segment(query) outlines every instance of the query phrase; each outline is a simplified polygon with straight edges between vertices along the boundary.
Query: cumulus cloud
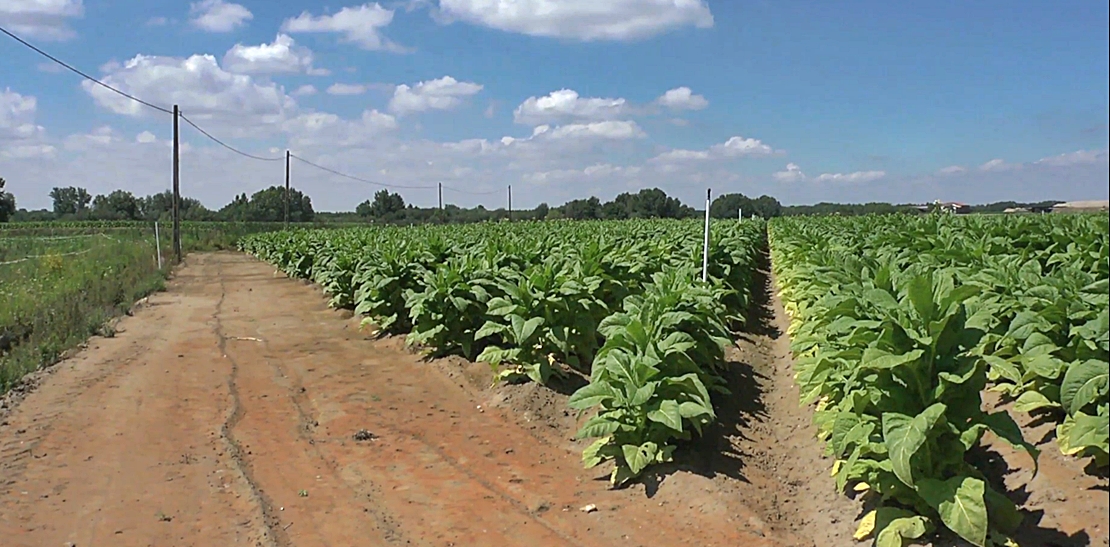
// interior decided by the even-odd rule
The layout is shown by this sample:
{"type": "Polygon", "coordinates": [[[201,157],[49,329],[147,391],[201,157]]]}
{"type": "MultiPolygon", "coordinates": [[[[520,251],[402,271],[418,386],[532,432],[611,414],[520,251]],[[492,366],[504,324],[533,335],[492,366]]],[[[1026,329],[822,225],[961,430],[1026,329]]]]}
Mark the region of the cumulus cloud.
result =
{"type": "Polygon", "coordinates": [[[1108,149],[1102,149],[1100,150],[1081,150],[1073,152],[1061,154],[1040,159],[1035,164],[1044,166],[1063,167],[1081,165],[1090,165],[1108,162],[1108,149]]]}
{"type": "Polygon", "coordinates": [[[363,94],[368,90],[368,86],[361,84],[356,84],[340,83],[336,82],[327,88],[326,93],[333,95],[359,95],[363,94]]]}
{"type": "Polygon", "coordinates": [[[887,174],[883,171],[879,171],[874,170],[870,171],[860,171],[848,173],[825,173],[818,176],[814,179],[817,182],[850,183],[863,183],[870,182],[884,178],[887,174]]]}
{"type": "Polygon", "coordinates": [[[45,129],[35,121],[37,110],[37,99],[32,96],[25,96],[13,91],[6,87],[0,94],[0,157],[8,159],[28,159],[53,156],[55,147],[46,142],[45,129]]]}
{"type": "Polygon", "coordinates": [[[20,36],[50,41],[62,41],[71,39],[77,35],[69,25],[71,19],[82,17],[84,13],[83,0],[0,0],[0,24],[20,36]]]}
{"type": "Polygon", "coordinates": [[[616,121],[610,120],[580,124],[568,124],[552,128],[543,124],[534,130],[534,136],[544,135],[552,139],[569,139],[596,138],[620,140],[646,137],[645,133],[635,121],[616,121]]]}
{"type": "Polygon", "coordinates": [[[700,110],[708,107],[709,101],[702,95],[693,94],[692,90],[688,87],[683,86],[666,91],[663,95],[656,99],[656,103],[664,107],[677,110],[700,110]]]}
{"type": "Polygon", "coordinates": [[[520,0],[513,2],[482,0],[439,0],[439,14],[447,21],[455,20],[504,31],[534,36],[562,38],[584,41],[625,41],[651,37],[679,28],[710,28],[715,23],[706,0],[612,0],[601,2],[594,0],[520,0]]]}
{"type": "Polygon", "coordinates": [[[135,141],[138,143],[152,143],[157,142],[157,138],[154,134],[149,131],[143,131],[136,136],[135,141]]]}
{"type": "Polygon", "coordinates": [[[979,166],[979,170],[984,172],[1001,171],[1011,170],[1017,168],[1017,165],[1008,163],[1001,159],[992,159],[979,166]]]}
{"type": "Polygon", "coordinates": [[[393,116],[374,110],[365,110],[359,119],[347,120],[330,113],[317,112],[301,114],[283,123],[283,130],[290,135],[290,145],[297,148],[324,147],[348,147],[365,145],[373,138],[392,131],[398,127],[397,121],[393,116]]]}
{"type": "Polygon", "coordinates": [[[471,82],[461,82],[450,76],[445,76],[438,79],[420,82],[412,86],[403,84],[396,87],[388,107],[390,111],[400,116],[416,112],[422,112],[430,110],[449,110],[460,106],[465,98],[475,95],[483,89],[482,85],[471,82]]]}
{"type": "Polygon", "coordinates": [[[314,54],[306,47],[298,46],[293,38],[285,34],[278,34],[273,42],[249,46],[241,44],[234,45],[224,56],[222,64],[225,69],[231,72],[246,74],[287,74],[306,73],[314,75],[325,75],[327,71],[313,67],[314,54]]]}
{"type": "Polygon", "coordinates": [[[358,45],[361,49],[400,52],[406,52],[405,48],[382,36],[381,31],[393,21],[394,11],[383,7],[376,2],[354,7],[345,7],[335,14],[315,16],[306,11],[298,16],[284,21],[281,27],[282,32],[295,33],[339,33],[344,41],[358,45]]]}
{"type": "Polygon", "coordinates": [[[239,4],[225,2],[221,0],[204,0],[190,4],[190,23],[197,28],[210,32],[223,33],[229,32],[245,25],[247,21],[253,19],[253,14],[245,7],[239,4]]]}
{"type": "Polygon", "coordinates": [[[560,89],[542,97],[530,97],[521,103],[514,112],[514,121],[521,124],[534,125],[570,120],[586,120],[591,121],[613,119],[629,113],[629,105],[624,98],[582,98],[576,91],[569,89],[560,89]]]}
{"type": "MultiPolygon", "coordinates": [[[[207,55],[195,55],[185,58],[138,55],[122,64],[110,63],[103,68],[102,80],[109,85],[155,104],[166,106],[178,104],[184,112],[196,121],[210,118],[241,135],[253,126],[281,123],[288,112],[296,109],[296,103],[281,87],[271,82],[260,82],[245,74],[233,74],[221,68],[214,57],[207,55]]],[[[151,112],[148,108],[88,81],[83,81],[82,87],[98,105],[115,113],[136,117],[151,112]]]]}
{"type": "Polygon", "coordinates": [[[773,173],[773,178],[777,181],[785,183],[789,183],[803,181],[807,178],[805,174],[797,164],[793,163],[788,163],[785,170],[773,173]]]}
{"type": "Polygon", "coordinates": [[[37,111],[37,99],[33,96],[25,96],[13,91],[9,88],[5,88],[0,94],[0,143],[25,140],[40,137],[44,129],[35,123],[35,119],[37,111]]]}
{"type": "Polygon", "coordinates": [[[292,96],[311,96],[317,94],[318,91],[316,87],[310,84],[306,84],[299,87],[293,91],[292,96]]]}
{"type": "Polygon", "coordinates": [[[957,165],[953,165],[951,166],[945,167],[937,171],[941,175],[951,175],[963,173],[967,171],[965,167],[957,165]]]}
{"type": "Polygon", "coordinates": [[[676,162],[732,159],[743,157],[757,157],[768,156],[781,153],[770,146],[757,139],[738,136],[733,136],[723,143],[716,144],[704,150],[675,149],[661,153],[654,157],[652,161],[665,163],[676,162]]]}

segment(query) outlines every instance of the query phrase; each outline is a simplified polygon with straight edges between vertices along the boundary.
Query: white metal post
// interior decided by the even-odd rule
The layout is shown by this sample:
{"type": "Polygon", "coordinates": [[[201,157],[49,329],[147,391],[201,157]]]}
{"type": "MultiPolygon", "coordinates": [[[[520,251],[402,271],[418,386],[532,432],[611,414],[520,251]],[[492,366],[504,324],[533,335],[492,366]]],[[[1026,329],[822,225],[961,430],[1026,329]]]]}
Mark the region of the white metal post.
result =
{"type": "Polygon", "coordinates": [[[705,282],[708,278],[708,265],[710,234],[710,209],[711,203],[710,199],[711,195],[711,189],[707,189],[707,194],[705,210],[704,242],[703,257],[703,264],[702,281],[705,282]]]}
{"type": "Polygon", "coordinates": [[[743,217],[742,212],[742,208],[740,208],[738,212],[738,220],[742,221],[743,217]]]}
{"type": "Polygon", "coordinates": [[[163,267],[163,260],[161,251],[160,246],[160,239],[158,222],[156,219],[155,224],[156,247],[157,257],[157,264],[160,271],[163,267]]]}

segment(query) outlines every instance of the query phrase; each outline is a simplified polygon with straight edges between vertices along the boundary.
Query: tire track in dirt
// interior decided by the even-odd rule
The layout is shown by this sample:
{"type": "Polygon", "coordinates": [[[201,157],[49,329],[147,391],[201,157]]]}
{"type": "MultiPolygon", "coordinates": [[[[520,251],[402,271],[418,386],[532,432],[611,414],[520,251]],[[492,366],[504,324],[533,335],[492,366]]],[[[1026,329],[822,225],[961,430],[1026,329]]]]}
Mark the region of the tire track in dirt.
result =
{"type": "Polygon", "coordinates": [[[242,418],[244,413],[238,386],[239,363],[227,352],[227,338],[224,332],[221,316],[227,293],[222,268],[217,262],[217,276],[219,280],[220,294],[211,318],[214,335],[218,338],[217,346],[222,356],[230,365],[227,383],[231,404],[225,419],[220,428],[220,435],[236,471],[247,485],[262,514],[263,523],[265,530],[260,541],[272,547],[284,547],[290,545],[285,532],[274,525],[279,521],[273,510],[273,505],[261,492],[252,476],[249,463],[244,461],[241,445],[234,436],[233,430],[242,418]]]}
{"type": "Polygon", "coordinates": [[[82,545],[146,546],[151,544],[210,545],[253,544],[261,536],[256,526],[256,509],[242,491],[243,484],[225,473],[229,460],[217,430],[228,401],[224,388],[225,369],[206,321],[216,300],[211,295],[213,272],[202,262],[181,269],[177,278],[169,283],[169,292],[150,296],[150,305],[120,321],[117,338],[91,340],[88,348],[60,364],[10,415],[0,433],[5,445],[21,442],[30,446],[31,459],[0,458],[0,467],[8,480],[0,497],[0,536],[5,546],[82,545]],[[36,428],[34,439],[21,439],[20,432],[36,428]]]}

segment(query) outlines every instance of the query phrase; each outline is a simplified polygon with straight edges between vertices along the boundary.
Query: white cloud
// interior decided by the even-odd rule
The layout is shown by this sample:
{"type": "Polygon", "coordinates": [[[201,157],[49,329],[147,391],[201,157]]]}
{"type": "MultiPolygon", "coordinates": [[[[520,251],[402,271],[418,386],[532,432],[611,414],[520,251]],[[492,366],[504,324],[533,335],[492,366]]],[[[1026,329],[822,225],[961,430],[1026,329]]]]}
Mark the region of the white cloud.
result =
{"type": "Polygon", "coordinates": [[[576,91],[569,89],[560,89],[542,97],[530,97],[521,103],[514,112],[514,121],[521,124],[534,125],[553,123],[570,119],[588,121],[606,120],[623,116],[629,112],[629,105],[624,98],[582,98],[576,91]]]}
{"type": "Polygon", "coordinates": [[[756,157],[769,156],[783,153],[757,139],[734,136],[723,143],[713,145],[705,150],[697,150],[675,149],[661,153],[654,157],[651,161],[665,163],[732,159],[743,157],[756,157]]]}
{"type": "Polygon", "coordinates": [[[1038,165],[1057,167],[1065,167],[1079,165],[1086,165],[1104,163],[1108,161],[1108,149],[1102,149],[1100,150],[1081,150],[1043,158],[1034,163],[1038,165]]]}
{"type": "Polygon", "coordinates": [[[299,87],[293,91],[292,96],[311,96],[317,94],[318,91],[316,87],[310,84],[306,84],[299,87]]]}
{"type": "Polygon", "coordinates": [[[9,88],[0,91],[0,157],[11,159],[29,159],[52,156],[57,150],[47,142],[45,129],[35,121],[37,110],[37,99],[32,96],[25,96],[13,91],[9,88]]]}
{"type": "Polygon", "coordinates": [[[157,137],[152,133],[148,131],[143,131],[137,135],[135,139],[137,143],[142,143],[144,144],[157,142],[157,137]]]}
{"type": "Polygon", "coordinates": [[[849,173],[825,173],[818,176],[813,180],[819,182],[850,183],[864,183],[878,180],[886,176],[885,171],[861,171],[849,173]]]}
{"type": "Polygon", "coordinates": [[[665,107],[678,110],[700,110],[708,107],[709,101],[702,95],[693,94],[690,88],[684,86],[669,90],[657,99],[656,103],[665,107]]]}
{"type": "Polygon", "coordinates": [[[204,0],[190,4],[190,21],[193,26],[209,32],[226,33],[245,25],[247,21],[253,19],[253,14],[245,7],[239,4],[227,3],[222,0],[204,0]]]}
{"type": "Polygon", "coordinates": [[[120,141],[120,137],[116,133],[111,127],[105,125],[94,129],[90,132],[86,134],[74,134],[67,137],[64,141],[64,148],[71,151],[88,151],[88,150],[107,146],[120,141]]]}
{"type": "Polygon", "coordinates": [[[278,34],[272,43],[249,46],[236,43],[224,56],[222,65],[227,71],[246,74],[288,74],[303,73],[320,74],[322,69],[313,69],[313,54],[308,48],[296,45],[293,38],[285,34],[278,34]]]}
{"type": "Polygon", "coordinates": [[[952,165],[941,169],[937,172],[941,175],[951,175],[958,174],[966,172],[966,168],[962,166],[956,165],[952,165]]]}
{"type": "Polygon", "coordinates": [[[82,17],[84,13],[83,0],[0,0],[0,25],[23,37],[54,41],[63,41],[73,38],[77,35],[68,24],[70,19],[82,17]]]}
{"type": "Polygon", "coordinates": [[[997,171],[1003,171],[1010,170],[1020,167],[1014,164],[1010,164],[1001,159],[992,159],[979,166],[979,170],[984,172],[997,171]]]}
{"type": "Polygon", "coordinates": [[[784,171],[780,171],[773,174],[773,178],[777,181],[785,183],[798,182],[806,180],[806,175],[796,163],[788,163],[784,171]]]}
{"type": "Polygon", "coordinates": [[[651,37],[674,29],[686,27],[708,28],[713,26],[713,18],[706,0],[561,0],[557,2],[550,0],[520,0],[513,2],[489,0],[439,0],[440,15],[448,21],[456,20],[509,32],[538,36],[574,39],[585,41],[612,40],[620,41],[651,37]]]}
{"type": "Polygon", "coordinates": [[[290,135],[290,146],[299,148],[320,147],[350,147],[368,144],[372,138],[395,130],[398,126],[396,119],[392,116],[375,110],[365,110],[358,120],[345,120],[334,114],[318,112],[302,114],[283,123],[283,130],[290,135]]]}
{"type": "Polygon", "coordinates": [[[346,42],[353,43],[366,50],[380,50],[398,52],[407,51],[404,47],[398,45],[381,35],[381,30],[392,23],[394,11],[384,8],[376,2],[354,7],[345,7],[335,14],[314,16],[306,11],[298,16],[284,21],[281,27],[282,32],[297,33],[339,33],[346,42]]]}
{"type": "Polygon", "coordinates": [[[333,95],[360,95],[366,93],[368,86],[360,84],[335,83],[327,88],[326,93],[333,95]]]}
{"type": "Polygon", "coordinates": [[[646,137],[646,134],[635,121],[615,121],[611,120],[581,124],[569,124],[551,128],[545,125],[535,128],[534,136],[543,135],[552,139],[571,139],[594,138],[621,140],[646,137]]]}
{"type": "Polygon", "coordinates": [[[737,136],[733,136],[724,143],[711,147],[711,151],[723,157],[760,156],[767,156],[777,153],[773,148],[756,139],[737,136]]]}
{"type": "Polygon", "coordinates": [[[13,91],[9,88],[5,88],[0,94],[0,147],[4,144],[19,141],[24,141],[41,137],[44,131],[43,127],[34,123],[37,111],[37,99],[33,96],[25,96],[13,91]]]}
{"type": "Polygon", "coordinates": [[[667,162],[698,161],[707,160],[711,158],[711,153],[707,150],[675,149],[662,153],[653,158],[657,161],[667,162]]]}
{"type": "Polygon", "coordinates": [[[420,82],[411,87],[403,84],[396,87],[392,98],[389,104],[389,110],[400,116],[410,113],[431,110],[449,110],[455,108],[461,104],[464,98],[474,95],[482,90],[484,86],[471,82],[461,82],[449,76],[445,76],[438,79],[420,82]]]}
{"type": "MultiPolygon", "coordinates": [[[[195,121],[209,119],[238,135],[246,133],[253,127],[279,123],[285,119],[288,112],[296,109],[296,102],[285,93],[283,88],[271,82],[257,82],[249,75],[233,74],[222,69],[214,57],[207,55],[194,55],[185,59],[180,58],[139,55],[123,64],[110,63],[104,67],[103,81],[107,84],[164,108],[177,103],[184,113],[195,121]]],[[[100,106],[118,114],[137,117],[150,112],[148,108],[85,80],[81,86],[100,106]]]]}

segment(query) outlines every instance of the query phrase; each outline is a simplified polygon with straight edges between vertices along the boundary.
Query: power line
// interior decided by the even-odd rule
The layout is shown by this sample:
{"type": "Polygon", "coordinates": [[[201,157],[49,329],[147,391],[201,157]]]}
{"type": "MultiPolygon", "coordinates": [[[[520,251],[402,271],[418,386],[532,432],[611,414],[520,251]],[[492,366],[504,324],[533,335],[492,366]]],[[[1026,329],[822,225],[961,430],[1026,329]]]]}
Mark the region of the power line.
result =
{"type": "Polygon", "coordinates": [[[173,114],[171,110],[156,105],[133,96],[107,84],[91,76],[55,57],[33,45],[4,28],[0,26],[0,31],[25,46],[65,68],[79,75],[88,80],[122,96],[146,106],[164,113],[173,114]]]}
{"type": "Polygon", "coordinates": [[[454,188],[444,185],[443,188],[447,190],[452,191],[457,193],[473,195],[488,195],[500,193],[504,190],[502,189],[498,189],[489,191],[479,192],[465,190],[454,188]]]}
{"type": "Polygon", "coordinates": [[[181,113],[179,116],[183,120],[205,136],[223,147],[242,156],[261,161],[279,161],[284,160],[284,157],[274,157],[272,158],[262,157],[250,154],[237,149],[225,143],[209,133],[181,113]]]}
{"type": "Polygon", "coordinates": [[[293,154],[290,154],[291,157],[309,165],[338,176],[364,183],[388,188],[405,189],[436,189],[436,186],[421,186],[395,185],[378,182],[340,172],[335,170],[312,162],[293,154]]]}

